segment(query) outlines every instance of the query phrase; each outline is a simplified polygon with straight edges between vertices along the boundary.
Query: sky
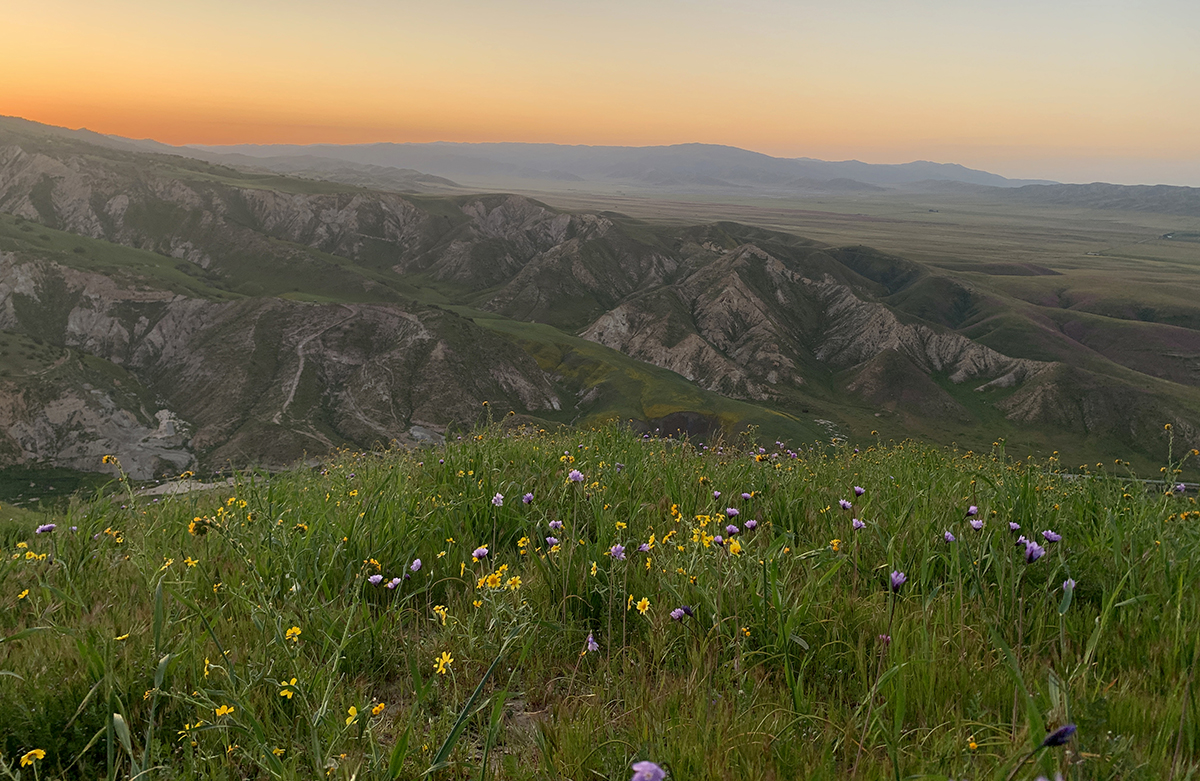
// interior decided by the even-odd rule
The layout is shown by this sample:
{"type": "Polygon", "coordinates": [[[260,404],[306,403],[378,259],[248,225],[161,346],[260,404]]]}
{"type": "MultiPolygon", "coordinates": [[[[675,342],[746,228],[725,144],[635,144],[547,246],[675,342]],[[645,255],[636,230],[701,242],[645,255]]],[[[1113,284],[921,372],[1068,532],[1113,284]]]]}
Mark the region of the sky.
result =
{"type": "Polygon", "coordinates": [[[1200,185],[1200,4],[1194,0],[907,0],[604,0],[339,0],[213,0],[206,2],[147,0],[37,0],[4,9],[5,45],[0,48],[0,113],[68,127],[177,144],[511,141],[640,146],[692,142],[727,144],[779,156],[894,163],[920,159],[953,162],[1017,178],[1200,185]]]}

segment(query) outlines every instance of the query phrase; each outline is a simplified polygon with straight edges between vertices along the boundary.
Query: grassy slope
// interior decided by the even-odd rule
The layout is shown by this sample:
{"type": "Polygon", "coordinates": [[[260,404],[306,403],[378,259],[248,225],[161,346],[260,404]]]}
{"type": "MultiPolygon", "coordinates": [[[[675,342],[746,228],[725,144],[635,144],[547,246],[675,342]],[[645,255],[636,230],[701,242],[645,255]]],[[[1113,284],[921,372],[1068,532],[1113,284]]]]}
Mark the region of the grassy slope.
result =
{"type": "Polygon", "coordinates": [[[38,747],[40,778],[126,776],[145,764],[171,777],[412,778],[442,760],[448,765],[432,778],[481,777],[513,779],[626,778],[631,761],[650,759],[669,767],[673,779],[846,778],[855,764],[863,781],[908,777],[999,778],[1051,728],[1069,722],[1079,725],[1069,750],[1048,750],[1016,776],[1023,781],[1058,770],[1087,779],[1157,779],[1200,770],[1200,724],[1187,674],[1200,624],[1200,544],[1192,496],[1165,496],[1117,478],[1063,480],[1035,464],[907,445],[755,459],[745,451],[699,454],[687,445],[638,439],[613,429],[533,434],[491,427],[440,450],[338,456],[322,469],[240,477],[228,493],[183,495],[151,504],[122,497],[69,509],[53,535],[35,536],[31,524],[1,526],[0,588],[9,609],[0,614],[0,669],[17,674],[0,688],[0,756],[7,763],[38,747]],[[1042,559],[1028,566],[1013,547],[1009,522],[1063,534],[1042,559]],[[740,509],[740,553],[731,556],[707,537],[721,530],[729,506],[740,509]],[[115,712],[133,733],[128,747],[102,738],[115,712]],[[1017,708],[1006,645],[1032,699],[1017,708]],[[909,580],[893,601],[886,585],[889,571],[904,570],[909,580]],[[968,504],[980,507],[981,532],[963,519],[968,504]],[[374,574],[401,579],[394,590],[368,582],[374,574]],[[668,613],[682,604],[695,615],[676,623],[668,613]],[[1067,603],[1060,583],[1070,576],[1078,583],[1067,603]],[[617,542],[626,547],[625,562],[605,554],[617,542]],[[561,536],[561,549],[548,552],[543,537],[561,536]],[[443,652],[453,658],[441,676],[434,669],[443,652]],[[490,548],[482,563],[470,558],[480,543],[490,548]],[[570,468],[583,471],[582,485],[565,479],[570,468]],[[600,650],[581,655],[590,634],[600,650]]]}

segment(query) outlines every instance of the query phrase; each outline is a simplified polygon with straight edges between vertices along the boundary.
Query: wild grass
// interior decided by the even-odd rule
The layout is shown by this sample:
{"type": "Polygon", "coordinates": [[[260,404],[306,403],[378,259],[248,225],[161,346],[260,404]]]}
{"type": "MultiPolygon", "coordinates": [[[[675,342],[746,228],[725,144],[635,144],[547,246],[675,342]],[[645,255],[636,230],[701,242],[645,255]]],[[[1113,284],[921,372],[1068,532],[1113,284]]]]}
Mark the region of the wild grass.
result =
{"type": "Polygon", "coordinates": [[[819,778],[1030,778],[1059,772],[1072,779],[1188,778],[1196,774],[1200,745],[1193,678],[1200,647],[1200,513],[1193,495],[1111,474],[1063,475],[1055,462],[1013,461],[998,442],[991,453],[967,453],[909,444],[764,451],[750,445],[642,439],[616,428],[552,431],[488,425],[436,449],[339,454],[318,467],[279,474],[241,473],[231,491],[150,500],[127,486],[64,509],[51,530],[7,534],[0,572],[0,774],[29,778],[629,778],[631,762],[652,759],[677,779],[819,778]],[[1066,723],[1079,726],[1071,741],[1020,760],[1066,723]],[[1029,564],[1018,534],[1039,541],[1047,552],[1029,564]],[[893,590],[893,571],[908,578],[893,590]]]}

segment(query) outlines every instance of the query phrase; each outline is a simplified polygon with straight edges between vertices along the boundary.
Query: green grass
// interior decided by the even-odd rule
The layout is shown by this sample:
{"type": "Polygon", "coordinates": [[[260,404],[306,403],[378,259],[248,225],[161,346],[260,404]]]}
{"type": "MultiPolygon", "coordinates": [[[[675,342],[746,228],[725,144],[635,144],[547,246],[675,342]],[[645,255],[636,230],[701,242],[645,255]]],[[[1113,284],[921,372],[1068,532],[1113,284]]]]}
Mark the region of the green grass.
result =
{"type": "Polygon", "coordinates": [[[33,776],[18,760],[37,748],[36,777],[305,778],[628,778],[634,760],[658,761],[676,779],[1004,778],[1051,728],[1073,722],[1079,730],[1067,747],[1042,750],[1015,777],[1062,772],[1070,779],[1191,778],[1200,766],[1200,723],[1192,677],[1200,650],[1200,514],[1193,494],[1167,494],[1118,474],[1059,475],[1056,462],[1010,461],[1001,445],[985,455],[903,444],[760,453],[728,443],[702,451],[685,442],[639,439],[616,428],[550,431],[491,425],[438,449],[338,454],[320,467],[273,475],[243,473],[226,493],[189,494],[152,502],[121,494],[64,508],[52,533],[36,535],[33,519],[6,524],[0,561],[0,714],[0,758],[11,775],[33,776]],[[1010,522],[1032,538],[1051,528],[1063,536],[1031,565],[1014,545],[1010,522]],[[728,507],[739,509],[737,546],[716,544],[728,507]],[[893,569],[909,578],[895,595],[887,583],[893,569]],[[966,523],[967,505],[978,505],[981,531],[966,523]],[[675,622],[669,612],[684,604],[694,615],[675,622]]]}

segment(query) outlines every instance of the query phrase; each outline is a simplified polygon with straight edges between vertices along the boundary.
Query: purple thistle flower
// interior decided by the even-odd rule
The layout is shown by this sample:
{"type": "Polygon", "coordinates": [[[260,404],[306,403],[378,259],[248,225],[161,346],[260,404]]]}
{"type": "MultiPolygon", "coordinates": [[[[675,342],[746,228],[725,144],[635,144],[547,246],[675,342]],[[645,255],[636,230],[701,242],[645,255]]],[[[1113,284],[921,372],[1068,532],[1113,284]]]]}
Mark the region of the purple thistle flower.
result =
{"type": "Polygon", "coordinates": [[[976,515],[978,513],[978,509],[976,505],[972,505],[968,507],[966,514],[968,518],[976,515]]]}
{"type": "Polygon", "coordinates": [[[677,621],[682,621],[684,614],[682,607],[672,610],[669,614],[672,620],[677,621]]]}
{"type": "Polygon", "coordinates": [[[1041,744],[1041,747],[1055,747],[1064,745],[1071,737],[1075,733],[1077,728],[1075,724],[1067,724],[1057,729],[1046,737],[1041,744]]]}
{"type": "Polygon", "coordinates": [[[492,499],[491,502],[494,506],[499,507],[503,505],[504,497],[501,493],[496,493],[492,499]]]}
{"type": "Polygon", "coordinates": [[[866,524],[860,519],[854,518],[852,521],[852,529],[857,530],[864,528],[866,524]]]}
{"type": "Polygon", "coordinates": [[[1009,522],[1009,527],[1010,531],[1018,531],[1022,528],[1018,523],[1014,522],[1009,522]]]}
{"type": "Polygon", "coordinates": [[[666,776],[665,771],[658,765],[649,761],[640,761],[632,765],[633,775],[630,781],[663,781],[666,776]]]}
{"type": "Polygon", "coordinates": [[[484,558],[488,555],[488,548],[485,546],[481,546],[473,551],[473,558],[478,561],[484,558]]]}
{"type": "Polygon", "coordinates": [[[744,526],[746,530],[752,530],[756,528],[758,524],[758,520],[753,519],[745,521],[744,526]]]}
{"type": "Polygon", "coordinates": [[[610,549],[610,554],[613,560],[620,561],[625,560],[625,547],[618,543],[613,545],[610,549]]]}
{"type": "Polygon", "coordinates": [[[894,570],[890,575],[890,579],[891,587],[893,592],[899,592],[900,588],[906,583],[907,577],[902,571],[894,570]]]}
{"type": "Polygon", "coordinates": [[[713,498],[716,499],[720,497],[721,496],[721,492],[717,490],[713,490],[713,498]]]}
{"type": "Polygon", "coordinates": [[[855,496],[861,496],[865,494],[865,488],[856,485],[853,489],[855,496]]]}
{"type": "Polygon", "coordinates": [[[970,519],[969,524],[973,529],[977,531],[982,530],[984,523],[981,519],[970,519]]]}
{"type": "Polygon", "coordinates": [[[529,493],[524,494],[522,498],[522,502],[527,505],[531,504],[534,498],[534,494],[531,492],[527,492],[529,493]]]}
{"type": "Polygon", "coordinates": [[[683,605],[680,609],[682,610],[684,615],[688,617],[693,617],[694,613],[693,609],[687,605],[683,605]]]}
{"type": "Polygon", "coordinates": [[[852,504],[847,500],[843,499],[839,499],[838,503],[842,510],[849,510],[852,508],[852,504]]]}
{"type": "Polygon", "coordinates": [[[1047,542],[1058,542],[1062,539],[1060,535],[1051,530],[1046,530],[1041,533],[1047,542]]]}
{"type": "Polygon", "coordinates": [[[725,529],[726,533],[731,536],[737,534],[739,530],[737,526],[733,525],[727,525],[725,529]]]}
{"type": "Polygon", "coordinates": [[[712,542],[719,546],[724,544],[724,540],[722,536],[718,535],[713,538],[712,542]]]}
{"type": "Polygon", "coordinates": [[[739,510],[732,507],[728,507],[725,512],[728,518],[736,517],[740,514],[739,510]]]}
{"type": "Polygon", "coordinates": [[[548,525],[552,529],[559,530],[563,528],[563,523],[559,520],[551,520],[548,525]]]}
{"type": "Polygon", "coordinates": [[[409,568],[413,573],[420,571],[422,564],[421,559],[417,558],[411,564],[409,568]]]}
{"type": "Polygon", "coordinates": [[[595,652],[599,650],[599,645],[594,638],[593,633],[589,632],[586,641],[585,652],[595,652]]]}
{"type": "Polygon", "coordinates": [[[382,574],[375,574],[368,577],[368,581],[373,585],[377,585],[382,582],[383,578],[382,574]]]}
{"type": "Polygon", "coordinates": [[[395,577],[386,584],[387,588],[394,590],[403,580],[399,577],[395,577]]]}
{"type": "Polygon", "coordinates": [[[945,541],[948,543],[952,543],[956,541],[955,537],[950,531],[946,531],[944,535],[945,541]]]}
{"type": "Polygon", "coordinates": [[[1045,548],[1032,541],[1026,541],[1026,547],[1025,556],[1027,563],[1031,564],[1040,558],[1045,554],[1045,548]]]}
{"type": "Polygon", "coordinates": [[[1063,582],[1062,587],[1064,591],[1073,591],[1076,585],[1076,580],[1069,578],[1063,582]]]}
{"type": "Polygon", "coordinates": [[[650,549],[648,543],[641,543],[638,547],[639,552],[647,553],[650,549]]]}
{"type": "Polygon", "coordinates": [[[559,540],[555,537],[551,536],[547,536],[545,539],[547,545],[552,547],[559,544],[559,540]]]}
{"type": "Polygon", "coordinates": [[[568,477],[569,481],[578,483],[584,481],[584,475],[579,471],[574,469],[569,472],[568,477]]]}
{"type": "Polygon", "coordinates": [[[46,524],[40,525],[36,528],[35,532],[36,534],[51,533],[56,529],[56,524],[52,523],[48,523],[46,524]]]}
{"type": "Polygon", "coordinates": [[[744,492],[740,495],[743,500],[748,500],[752,498],[750,493],[744,492]]]}

